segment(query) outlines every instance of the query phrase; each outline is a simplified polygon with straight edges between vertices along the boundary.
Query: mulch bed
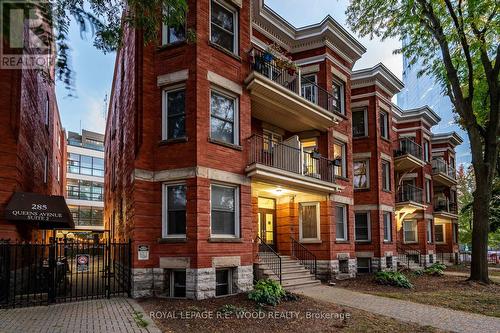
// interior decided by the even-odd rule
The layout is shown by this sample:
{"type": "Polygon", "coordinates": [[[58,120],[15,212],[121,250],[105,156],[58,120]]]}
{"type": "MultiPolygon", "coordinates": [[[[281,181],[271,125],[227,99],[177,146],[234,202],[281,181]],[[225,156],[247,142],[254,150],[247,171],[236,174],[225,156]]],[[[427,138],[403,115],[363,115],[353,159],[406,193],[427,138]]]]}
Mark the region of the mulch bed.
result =
{"type": "Polygon", "coordinates": [[[302,296],[297,300],[283,302],[275,307],[266,306],[261,307],[248,299],[246,293],[222,298],[217,298],[199,301],[168,299],[151,298],[139,300],[147,316],[151,317],[163,332],[325,332],[439,332],[435,329],[402,322],[389,318],[357,310],[317,301],[302,296]],[[242,317],[238,318],[234,312],[239,312],[242,317]]]}

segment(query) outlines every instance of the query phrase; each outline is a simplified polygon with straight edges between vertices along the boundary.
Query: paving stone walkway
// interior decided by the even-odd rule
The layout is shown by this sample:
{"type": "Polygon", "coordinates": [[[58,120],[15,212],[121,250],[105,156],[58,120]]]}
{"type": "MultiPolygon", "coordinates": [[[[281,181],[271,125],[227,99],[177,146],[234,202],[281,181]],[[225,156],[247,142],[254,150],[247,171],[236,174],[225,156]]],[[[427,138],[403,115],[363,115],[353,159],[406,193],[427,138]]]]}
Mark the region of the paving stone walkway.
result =
{"type": "Polygon", "coordinates": [[[119,333],[162,333],[143,311],[139,304],[132,299],[122,298],[111,298],[59,304],[54,305],[0,310],[0,333],[7,333],[119,333]],[[144,328],[139,327],[134,318],[138,313],[142,313],[142,318],[148,325],[144,328]]]}
{"type": "Polygon", "coordinates": [[[459,311],[428,305],[382,297],[351,291],[343,288],[320,285],[321,286],[312,287],[294,291],[300,294],[319,300],[347,306],[390,317],[403,321],[416,323],[423,326],[430,326],[447,331],[471,333],[496,333],[500,332],[500,318],[486,316],[459,311]]]}

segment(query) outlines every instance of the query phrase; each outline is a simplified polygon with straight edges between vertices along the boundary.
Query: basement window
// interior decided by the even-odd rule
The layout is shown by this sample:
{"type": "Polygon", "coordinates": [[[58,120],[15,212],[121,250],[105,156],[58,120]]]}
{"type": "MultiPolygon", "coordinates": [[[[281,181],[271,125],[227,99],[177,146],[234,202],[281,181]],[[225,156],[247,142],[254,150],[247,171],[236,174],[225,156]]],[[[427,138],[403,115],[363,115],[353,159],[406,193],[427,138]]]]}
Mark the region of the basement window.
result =
{"type": "Polygon", "coordinates": [[[217,269],[216,272],[216,296],[221,296],[228,295],[232,294],[232,278],[231,269],[227,268],[223,268],[225,269],[217,269]]]}
{"type": "Polygon", "coordinates": [[[167,296],[173,298],[186,298],[186,270],[165,270],[165,287],[164,291],[167,296]]]}
{"type": "Polygon", "coordinates": [[[370,273],[371,271],[371,258],[359,258],[358,256],[357,261],[357,272],[360,273],[370,273]]]}
{"type": "Polygon", "coordinates": [[[339,272],[343,274],[348,274],[349,272],[349,266],[348,259],[343,259],[339,260],[339,272]]]}
{"type": "Polygon", "coordinates": [[[393,266],[393,257],[391,256],[386,256],[386,268],[392,268],[393,266]]]}

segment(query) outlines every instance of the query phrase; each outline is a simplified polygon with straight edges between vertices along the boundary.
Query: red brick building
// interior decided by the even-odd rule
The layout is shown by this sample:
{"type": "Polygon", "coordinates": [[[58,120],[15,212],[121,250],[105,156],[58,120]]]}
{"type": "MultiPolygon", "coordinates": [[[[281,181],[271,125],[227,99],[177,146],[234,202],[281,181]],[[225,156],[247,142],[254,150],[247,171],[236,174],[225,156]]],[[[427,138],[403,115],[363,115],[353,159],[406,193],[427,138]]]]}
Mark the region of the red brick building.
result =
{"type": "Polygon", "coordinates": [[[402,83],[382,65],[362,71],[351,70],[366,49],[330,17],[317,24],[296,29],[259,0],[190,0],[185,27],[162,27],[162,36],[156,45],[143,46],[141,34],[126,27],[124,43],[117,56],[105,140],[105,223],[113,239],[133,239],[133,296],[158,294],[199,299],[249,290],[255,274],[281,275],[283,285],[290,287],[316,283],[310,272],[325,280],[337,275],[354,276],[357,272],[394,268],[398,235],[397,219],[394,144],[398,137],[395,112],[400,112],[389,100],[402,88],[402,83]],[[364,136],[353,128],[354,116],[357,122],[363,121],[364,136]],[[188,42],[186,36],[194,32],[197,40],[188,42]],[[281,270],[272,265],[281,257],[281,270]]]}
{"type": "Polygon", "coordinates": [[[64,192],[65,163],[66,149],[64,131],[62,127],[56,99],[53,81],[55,72],[51,69],[48,79],[37,69],[14,69],[0,68],[0,144],[0,239],[21,240],[41,240],[46,235],[34,225],[27,222],[12,222],[5,219],[4,211],[14,192],[25,192],[43,195],[55,195],[62,196],[64,192]]]}

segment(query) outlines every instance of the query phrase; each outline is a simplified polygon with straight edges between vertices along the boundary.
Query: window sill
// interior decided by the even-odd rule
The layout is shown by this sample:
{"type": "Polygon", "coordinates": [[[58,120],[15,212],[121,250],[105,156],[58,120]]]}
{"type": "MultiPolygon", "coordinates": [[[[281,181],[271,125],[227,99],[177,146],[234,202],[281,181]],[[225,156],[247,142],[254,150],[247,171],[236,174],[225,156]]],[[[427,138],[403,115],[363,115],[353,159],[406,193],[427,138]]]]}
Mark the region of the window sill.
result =
{"type": "Polygon", "coordinates": [[[209,40],[208,42],[209,46],[210,46],[222,52],[231,57],[239,62],[242,62],[242,60],[240,56],[216,44],[209,40]]]}
{"type": "Polygon", "coordinates": [[[243,150],[242,146],[236,144],[232,144],[217,140],[210,138],[208,138],[208,141],[211,143],[219,145],[236,150],[241,151],[243,150]]]}
{"type": "Polygon", "coordinates": [[[300,240],[299,243],[304,244],[322,244],[322,241],[321,240],[317,240],[311,239],[313,240],[300,240]]]}
{"type": "Polygon", "coordinates": [[[407,244],[410,245],[414,244],[418,244],[418,241],[413,241],[415,242],[403,242],[403,244],[407,244]]]}
{"type": "Polygon", "coordinates": [[[364,188],[360,189],[354,189],[355,192],[369,192],[370,190],[370,188],[364,188]]]}
{"type": "Polygon", "coordinates": [[[383,192],[392,194],[392,191],[390,190],[382,189],[383,192]]]}
{"type": "Polygon", "coordinates": [[[179,137],[181,138],[170,139],[162,140],[157,144],[160,146],[162,146],[175,143],[181,143],[188,142],[188,137],[179,137]]]}
{"type": "Polygon", "coordinates": [[[382,140],[387,142],[388,143],[392,144],[391,140],[388,138],[386,138],[381,136],[381,138],[382,140]]]}
{"type": "Polygon", "coordinates": [[[383,244],[387,244],[388,245],[393,244],[393,241],[385,241],[384,239],[383,244]]]}
{"type": "Polygon", "coordinates": [[[173,49],[177,47],[186,45],[188,44],[186,40],[182,40],[184,41],[179,41],[174,43],[164,44],[157,47],[157,51],[161,51],[171,49],[173,49]]]}
{"type": "Polygon", "coordinates": [[[347,120],[348,119],[346,115],[346,114],[336,111],[333,111],[333,114],[342,118],[345,120],[347,120]]]}
{"type": "Polygon", "coordinates": [[[183,237],[170,237],[168,238],[159,238],[158,240],[158,244],[179,243],[185,243],[187,242],[187,238],[183,237]]]}
{"type": "Polygon", "coordinates": [[[350,244],[350,241],[348,240],[336,240],[335,243],[338,244],[350,244]]]}
{"type": "Polygon", "coordinates": [[[208,238],[208,242],[213,243],[243,243],[243,239],[239,238],[224,238],[210,237],[212,238],[208,238]]]}
{"type": "Polygon", "coordinates": [[[369,244],[373,241],[369,240],[356,240],[355,243],[368,244],[369,244]]]}
{"type": "Polygon", "coordinates": [[[352,139],[354,140],[359,139],[366,139],[370,137],[367,135],[363,136],[360,136],[354,137],[354,135],[352,139]]]}
{"type": "Polygon", "coordinates": [[[335,176],[335,179],[338,180],[345,181],[349,181],[349,178],[341,176],[335,176]]]}

